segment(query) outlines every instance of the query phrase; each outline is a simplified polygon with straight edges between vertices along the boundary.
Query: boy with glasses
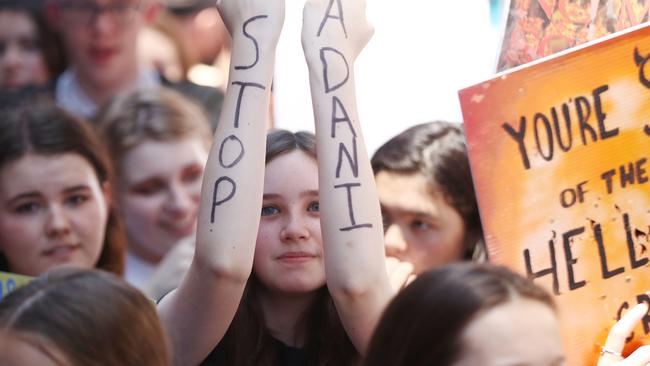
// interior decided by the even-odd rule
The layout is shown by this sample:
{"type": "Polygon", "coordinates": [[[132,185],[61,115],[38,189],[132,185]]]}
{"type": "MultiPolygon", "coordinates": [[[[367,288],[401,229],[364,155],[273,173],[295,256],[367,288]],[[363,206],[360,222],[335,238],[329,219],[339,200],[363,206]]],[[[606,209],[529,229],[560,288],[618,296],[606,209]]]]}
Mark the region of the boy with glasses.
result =
{"type": "Polygon", "coordinates": [[[55,93],[57,103],[66,110],[83,117],[90,118],[96,114],[97,110],[116,94],[133,88],[166,85],[178,90],[206,107],[210,116],[218,116],[223,96],[218,90],[187,83],[171,85],[163,80],[156,70],[145,70],[139,63],[137,49],[138,35],[142,28],[155,19],[159,6],[157,0],[52,0],[50,10],[51,17],[62,36],[71,65],[56,82],[55,93]]]}

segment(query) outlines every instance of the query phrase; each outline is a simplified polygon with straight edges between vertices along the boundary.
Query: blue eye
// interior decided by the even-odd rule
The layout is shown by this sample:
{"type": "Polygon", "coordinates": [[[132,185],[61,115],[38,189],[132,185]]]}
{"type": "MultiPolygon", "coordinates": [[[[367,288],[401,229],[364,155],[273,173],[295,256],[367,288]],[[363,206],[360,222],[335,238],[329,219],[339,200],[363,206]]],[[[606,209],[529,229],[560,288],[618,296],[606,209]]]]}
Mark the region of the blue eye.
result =
{"type": "Polygon", "coordinates": [[[319,201],[315,201],[311,203],[310,203],[307,209],[307,211],[314,212],[319,212],[319,201]]]}
{"type": "Polygon", "coordinates": [[[14,210],[15,212],[21,214],[27,214],[36,212],[37,210],[41,208],[41,205],[35,202],[28,202],[18,205],[14,210]]]}
{"type": "Polygon", "coordinates": [[[261,216],[269,216],[274,215],[280,212],[278,208],[274,206],[263,206],[261,210],[261,216]]]}

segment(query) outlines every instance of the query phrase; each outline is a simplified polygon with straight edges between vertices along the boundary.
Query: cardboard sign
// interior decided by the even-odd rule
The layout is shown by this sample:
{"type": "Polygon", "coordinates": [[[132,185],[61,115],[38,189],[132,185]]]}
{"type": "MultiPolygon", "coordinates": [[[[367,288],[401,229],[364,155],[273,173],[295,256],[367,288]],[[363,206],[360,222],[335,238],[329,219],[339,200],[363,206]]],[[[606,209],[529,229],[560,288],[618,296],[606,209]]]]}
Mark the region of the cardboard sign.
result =
{"type": "Polygon", "coordinates": [[[19,287],[24,285],[28,283],[33,279],[32,277],[15,274],[14,273],[0,272],[0,301],[8,294],[19,287]]]}
{"type": "Polygon", "coordinates": [[[646,0],[511,0],[509,12],[497,68],[500,71],[532,61],[572,47],[639,24],[648,20],[650,7],[650,1],[646,0]]]}
{"type": "MultiPolygon", "coordinates": [[[[490,260],[508,266],[529,277],[555,294],[560,313],[562,333],[570,366],[595,365],[598,351],[610,327],[619,316],[638,302],[650,300],[646,292],[650,290],[650,64],[650,26],[644,26],[499,75],[490,80],[460,91],[471,164],[490,260]]],[[[650,314],[635,332],[634,345],[650,339],[650,314]]]]}

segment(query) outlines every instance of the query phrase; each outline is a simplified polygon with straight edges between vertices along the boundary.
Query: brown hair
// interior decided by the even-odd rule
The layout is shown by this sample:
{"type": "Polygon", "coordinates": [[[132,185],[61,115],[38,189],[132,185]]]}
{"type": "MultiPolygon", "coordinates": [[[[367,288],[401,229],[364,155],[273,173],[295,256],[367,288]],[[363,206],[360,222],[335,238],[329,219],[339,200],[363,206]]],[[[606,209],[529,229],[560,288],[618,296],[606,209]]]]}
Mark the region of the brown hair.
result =
{"type": "MultiPolygon", "coordinates": [[[[88,125],[57,107],[51,101],[44,99],[36,99],[13,108],[3,111],[0,118],[0,169],[30,153],[52,156],[67,153],[78,154],[88,161],[93,168],[100,184],[112,183],[112,166],[104,149],[88,125]]],[[[125,236],[122,225],[113,202],[108,202],[109,210],[108,220],[105,229],[105,237],[100,257],[95,267],[120,275],[124,272],[124,261],[125,236]]],[[[0,253],[0,271],[10,271],[9,264],[5,256],[0,253]]]]}
{"type": "Polygon", "coordinates": [[[461,124],[438,121],[412,126],[383,144],[376,152],[370,161],[375,175],[383,171],[405,175],[416,174],[423,176],[427,181],[432,192],[436,188],[440,188],[447,200],[462,218],[465,226],[464,245],[466,249],[464,259],[481,258],[485,253],[482,228],[472,179],[463,129],[461,124]]]}
{"type": "Polygon", "coordinates": [[[203,141],[207,151],[210,145],[212,135],[207,118],[200,107],[182,95],[169,89],[163,88],[145,88],[122,93],[113,98],[110,103],[103,108],[95,119],[99,131],[108,148],[110,154],[118,169],[119,174],[122,159],[129,150],[146,140],[165,141],[182,139],[188,137],[196,137],[203,141]]]}
{"type": "Polygon", "coordinates": [[[49,271],[32,282],[6,296],[0,303],[0,331],[43,349],[59,349],[73,365],[140,366],[166,366],[170,364],[170,358],[167,337],[157,315],[154,304],[138,291],[114,275],[102,271],[61,268],[49,271]]]}
{"type": "MultiPolygon", "coordinates": [[[[276,364],[278,355],[277,343],[266,328],[264,316],[256,294],[262,285],[253,272],[248,282],[240,306],[226,334],[215,351],[220,354],[217,359],[224,364],[237,366],[252,365],[272,366],[276,364]]],[[[303,315],[300,327],[304,330],[305,342],[303,349],[306,356],[306,364],[318,366],[330,365],[334,366],[349,365],[356,359],[357,353],[342,325],[330,294],[325,285],[318,290],[313,302],[303,315]]],[[[303,131],[294,133],[284,130],[273,130],[267,135],[266,154],[266,164],[284,154],[298,149],[316,159],[316,146],[315,137],[312,133],[303,131]]]]}
{"type": "Polygon", "coordinates": [[[483,313],[500,305],[522,298],[537,301],[554,309],[552,298],[546,291],[523,277],[503,267],[468,262],[449,265],[423,273],[405,289],[400,292],[387,307],[377,327],[370,344],[365,362],[366,366],[423,366],[427,365],[448,366],[457,361],[464,351],[464,346],[461,341],[462,332],[471,321],[483,313]]]}

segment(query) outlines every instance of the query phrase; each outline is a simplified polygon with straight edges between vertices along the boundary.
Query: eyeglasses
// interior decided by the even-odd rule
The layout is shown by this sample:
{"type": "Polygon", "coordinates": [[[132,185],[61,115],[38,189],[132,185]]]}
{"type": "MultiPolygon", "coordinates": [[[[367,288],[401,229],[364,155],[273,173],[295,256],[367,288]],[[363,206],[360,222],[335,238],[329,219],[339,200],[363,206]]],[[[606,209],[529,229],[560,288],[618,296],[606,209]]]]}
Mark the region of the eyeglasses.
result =
{"type": "Polygon", "coordinates": [[[99,5],[91,1],[75,0],[61,1],[61,7],[66,18],[66,20],[75,25],[82,25],[87,26],[92,24],[101,14],[105,14],[115,24],[122,25],[126,25],[133,20],[139,9],[140,5],[140,0],[136,4],[128,2],[118,2],[107,5],[99,5]]]}

